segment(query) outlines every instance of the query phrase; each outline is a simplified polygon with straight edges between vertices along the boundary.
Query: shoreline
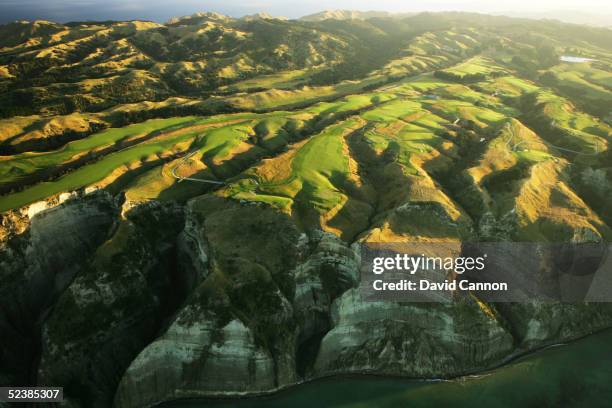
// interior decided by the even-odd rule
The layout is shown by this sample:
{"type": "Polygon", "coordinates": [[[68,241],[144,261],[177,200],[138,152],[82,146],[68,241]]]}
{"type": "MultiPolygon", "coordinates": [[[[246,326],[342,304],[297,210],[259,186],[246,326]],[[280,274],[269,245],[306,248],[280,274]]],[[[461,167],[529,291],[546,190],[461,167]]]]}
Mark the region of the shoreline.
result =
{"type": "Polygon", "coordinates": [[[294,389],[304,385],[335,380],[368,379],[378,381],[384,381],[390,379],[416,383],[435,383],[452,382],[463,379],[475,378],[491,374],[496,370],[506,367],[513,363],[542,353],[553,348],[569,346],[593,336],[602,334],[608,331],[612,332],[612,326],[571,339],[566,342],[548,344],[531,350],[516,350],[498,363],[482,369],[469,371],[455,376],[435,378],[422,378],[388,374],[379,374],[372,372],[328,374],[303,380],[272,389],[268,391],[235,393],[230,395],[221,393],[190,397],[183,397],[152,404],[150,407],[162,408],[167,407],[172,407],[176,404],[194,402],[227,402],[249,400],[263,400],[275,398],[280,395],[294,391],[294,389]]]}

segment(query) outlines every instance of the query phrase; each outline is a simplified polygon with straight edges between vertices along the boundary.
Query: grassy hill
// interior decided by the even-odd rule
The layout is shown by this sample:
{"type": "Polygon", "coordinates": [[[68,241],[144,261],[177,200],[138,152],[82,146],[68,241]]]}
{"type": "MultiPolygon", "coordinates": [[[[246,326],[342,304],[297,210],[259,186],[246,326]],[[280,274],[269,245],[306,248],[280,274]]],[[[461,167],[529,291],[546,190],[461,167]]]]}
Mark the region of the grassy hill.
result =
{"type": "MultiPolygon", "coordinates": [[[[465,234],[478,234],[479,223],[490,214],[501,221],[507,211],[517,211],[522,192],[539,166],[549,166],[549,176],[569,184],[571,207],[590,208],[589,225],[596,234],[607,235],[608,213],[592,192],[584,202],[579,194],[603,188],[585,183],[582,172],[597,171],[610,181],[610,99],[612,50],[594,36],[610,37],[608,31],[585,28],[578,34],[574,25],[557,34],[558,24],[460,13],[423,14],[418,16],[348,15],[341,12],[326,17],[290,21],[263,16],[238,20],[209,12],[176,19],[165,25],[137,21],[123,22],[57,24],[43,21],[14,23],[0,28],[6,32],[0,43],[2,101],[0,181],[0,208],[5,211],[70,190],[94,186],[125,192],[134,199],[186,199],[218,188],[216,194],[241,200],[266,202],[291,215],[302,228],[321,227],[350,240],[361,237],[427,236],[428,232],[397,213],[405,204],[428,203],[444,213],[450,222],[465,222],[465,234]],[[189,183],[179,186],[170,173],[177,165],[184,174],[227,183],[227,187],[189,183]],[[586,56],[597,61],[581,63],[561,62],[558,56],[567,54],[586,56]],[[500,193],[497,180],[511,180],[517,187],[500,193]],[[186,165],[180,157],[194,153],[186,165]]],[[[518,227],[544,221],[537,219],[517,219],[518,227]]]]}

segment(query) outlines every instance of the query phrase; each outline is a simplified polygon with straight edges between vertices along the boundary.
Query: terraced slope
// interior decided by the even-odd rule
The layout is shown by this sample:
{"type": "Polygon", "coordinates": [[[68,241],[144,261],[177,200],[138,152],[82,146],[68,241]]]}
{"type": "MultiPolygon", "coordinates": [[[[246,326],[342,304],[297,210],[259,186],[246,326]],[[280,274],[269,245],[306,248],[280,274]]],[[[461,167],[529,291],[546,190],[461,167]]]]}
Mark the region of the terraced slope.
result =
{"type": "Polygon", "coordinates": [[[607,305],[493,305],[468,296],[448,305],[363,303],[357,290],[359,251],[352,244],[364,242],[448,242],[458,245],[465,241],[609,242],[612,238],[612,103],[612,35],[608,30],[465,14],[445,13],[405,17],[313,21],[286,21],[261,17],[238,20],[215,14],[199,14],[162,25],[145,22],[74,23],[22,22],[0,27],[0,174],[0,281],[0,333],[0,383],[61,384],[74,406],[144,406],[181,397],[267,392],[318,376],[359,372],[427,377],[448,377],[496,365],[508,356],[612,326],[612,312],[607,305]],[[561,55],[583,56],[597,61],[571,63],[559,61],[561,55]]]}

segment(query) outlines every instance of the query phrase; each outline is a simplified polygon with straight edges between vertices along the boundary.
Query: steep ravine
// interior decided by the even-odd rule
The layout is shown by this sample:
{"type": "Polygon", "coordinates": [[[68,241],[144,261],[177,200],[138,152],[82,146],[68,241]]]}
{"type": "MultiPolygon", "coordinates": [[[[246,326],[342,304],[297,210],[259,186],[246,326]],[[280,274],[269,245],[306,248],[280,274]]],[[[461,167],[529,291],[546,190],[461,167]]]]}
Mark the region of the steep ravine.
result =
{"type": "Polygon", "coordinates": [[[22,210],[3,214],[0,230],[0,279],[3,283],[0,287],[0,332],[10,334],[0,336],[1,358],[0,379],[7,384],[35,384],[37,361],[39,357],[41,323],[75,276],[84,271],[85,261],[115,228],[119,208],[113,198],[103,193],[97,193],[78,199],[68,194],[61,195],[55,202],[35,204],[22,210]]]}
{"type": "Polygon", "coordinates": [[[195,198],[186,205],[154,202],[131,203],[103,192],[73,194],[4,214],[0,231],[0,261],[3,285],[0,289],[0,327],[5,335],[0,340],[0,383],[9,384],[61,385],[73,406],[95,406],[140,407],[184,397],[233,396],[265,393],[320,376],[353,373],[400,375],[415,378],[450,377],[495,366],[512,354],[579,337],[612,325],[612,308],[605,304],[573,305],[511,304],[485,307],[471,298],[458,299],[454,304],[407,304],[363,301],[357,288],[360,257],[358,245],[350,246],[334,235],[317,230],[300,231],[290,217],[264,205],[241,203],[208,195],[195,198]]]}

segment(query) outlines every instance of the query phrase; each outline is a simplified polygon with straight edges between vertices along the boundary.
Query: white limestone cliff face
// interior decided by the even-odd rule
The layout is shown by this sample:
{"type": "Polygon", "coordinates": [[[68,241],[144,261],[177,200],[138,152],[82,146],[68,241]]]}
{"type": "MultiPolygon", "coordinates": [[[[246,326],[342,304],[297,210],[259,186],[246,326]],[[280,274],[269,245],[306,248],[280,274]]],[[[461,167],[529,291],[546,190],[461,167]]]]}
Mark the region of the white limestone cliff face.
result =
{"type": "Polygon", "coordinates": [[[513,351],[513,339],[496,318],[490,315],[473,300],[467,299],[449,304],[402,304],[391,302],[367,302],[362,299],[357,289],[352,289],[343,294],[334,304],[332,310],[333,327],[322,340],[315,366],[315,375],[324,375],[354,372],[399,375],[429,378],[455,376],[495,364],[513,351]]]}
{"type": "Polygon", "coordinates": [[[534,302],[514,303],[503,304],[498,307],[506,318],[513,331],[518,343],[518,347],[524,350],[534,349],[547,345],[570,341],[606,328],[612,326],[612,303],[594,303],[572,304],[553,302],[534,302]]]}
{"type": "Polygon", "coordinates": [[[220,395],[264,391],[274,388],[274,362],[271,356],[255,344],[250,330],[240,320],[234,319],[220,329],[206,321],[185,325],[179,320],[174,323],[164,335],[149,346],[134,360],[126,372],[116,394],[115,405],[120,407],[149,406],[159,402],[184,397],[220,395]]]}
{"type": "Polygon", "coordinates": [[[179,398],[252,395],[271,392],[310,379],[336,374],[365,373],[426,378],[451,377],[496,366],[511,356],[557,342],[571,340],[612,325],[612,307],[602,304],[565,305],[537,303],[488,305],[471,298],[458,299],[448,304],[406,304],[363,301],[358,289],[360,258],[359,245],[351,246],[334,235],[317,230],[301,233],[290,218],[266,206],[245,205],[217,198],[187,204],[150,202],[119,204],[119,200],[101,191],[86,195],[73,194],[3,215],[0,237],[0,275],[3,280],[0,315],[0,348],[3,365],[25,367],[21,373],[0,370],[0,380],[8,383],[27,376],[26,368],[36,365],[37,381],[58,384],[76,384],[88,393],[93,404],[74,398],[69,402],[74,406],[144,407],[179,398]],[[25,336],[9,323],[17,317],[23,321],[40,322],[40,326],[26,328],[40,337],[25,336]]]}
{"type": "MultiPolygon", "coordinates": [[[[329,307],[334,297],[356,283],[356,273],[359,260],[354,251],[335,236],[319,232],[309,238],[295,234],[292,243],[303,258],[292,271],[285,271],[286,277],[294,282],[294,296],[288,299],[279,289],[265,288],[270,282],[252,286],[241,279],[233,283],[234,287],[226,287],[221,295],[217,291],[229,282],[218,282],[219,274],[208,270],[206,277],[195,290],[166,332],[144,349],[125,372],[115,397],[115,404],[120,407],[148,406],[178,398],[204,396],[235,396],[269,392],[295,383],[300,380],[296,359],[307,351],[300,349],[300,345],[323,335],[329,328],[329,307]],[[239,316],[240,303],[246,298],[257,298],[263,296],[243,322],[239,316]]],[[[182,247],[186,252],[183,257],[191,261],[200,259],[201,247],[196,241],[208,241],[216,233],[206,229],[206,223],[194,222],[190,235],[190,244],[182,247]]],[[[215,241],[210,241],[208,250],[214,253],[215,241]]],[[[269,237],[259,237],[263,242],[269,237]]],[[[268,274],[262,270],[256,273],[268,274]]]]}
{"type": "MultiPolygon", "coordinates": [[[[39,310],[52,302],[55,297],[64,290],[74,277],[81,265],[79,261],[94,251],[98,245],[108,237],[115,225],[118,207],[114,199],[108,194],[101,193],[90,196],[57,202],[43,202],[35,203],[21,210],[3,214],[0,238],[0,279],[10,284],[3,287],[19,286],[20,301],[28,303],[28,309],[39,310]]],[[[9,296],[18,296],[12,290],[9,296]]]]}
{"type": "Polygon", "coordinates": [[[184,224],[181,206],[170,203],[151,202],[131,206],[116,218],[118,224],[107,239],[97,247],[94,253],[78,261],[83,265],[78,274],[61,294],[41,325],[40,358],[37,368],[37,379],[40,383],[79,384],[80,389],[89,396],[89,406],[105,407],[110,405],[120,377],[133,359],[155,336],[164,322],[182,300],[185,279],[174,263],[176,240],[184,224]]]}
{"type": "Polygon", "coordinates": [[[7,374],[6,383],[24,383],[24,379],[36,356],[37,340],[34,335],[42,315],[57,299],[82,269],[84,260],[105,240],[114,228],[118,207],[113,197],[104,193],[82,197],[73,194],[60,200],[52,200],[36,203],[22,209],[1,214],[0,237],[0,320],[0,332],[7,334],[0,337],[0,353],[4,358],[0,365],[0,378],[4,377],[2,367],[20,367],[20,373],[7,374]]]}
{"type": "Polygon", "coordinates": [[[142,351],[125,372],[115,396],[115,404],[120,407],[150,406],[179,398],[256,395],[271,392],[304,380],[338,374],[365,373],[422,378],[446,378],[479,371],[500,364],[510,357],[546,345],[559,338],[576,338],[594,328],[612,324],[606,320],[612,312],[594,308],[555,313],[558,308],[539,305],[530,308],[500,307],[485,304],[470,297],[456,299],[448,304],[409,304],[364,301],[358,290],[360,257],[358,244],[352,247],[332,234],[316,231],[301,236],[285,225],[281,215],[272,215],[267,209],[250,206],[244,218],[236,218],[236,213],[225,208],[216,214],[212,211],[189,213],[183,233],[182,258],[204,277],[183,306],[168,329],[142,351]],[[234,229],[244,232],[230,244],[218,239],[234,229]],[[264,263],[265,258],[287,262],[278,270],[264,263]],[[269,229],[251,226],[263,219],[270,225],[269,229]],[[284,242],[283,247],[270,246],[270,242],[284,242]],[[280,281],[290,289],[280,290],[280,281]]]}

